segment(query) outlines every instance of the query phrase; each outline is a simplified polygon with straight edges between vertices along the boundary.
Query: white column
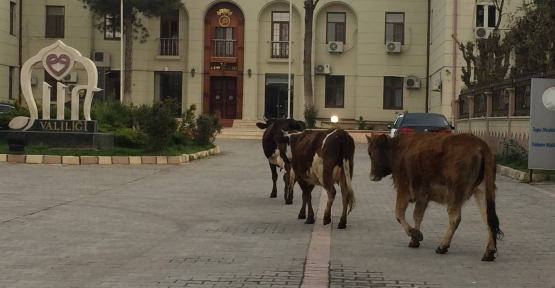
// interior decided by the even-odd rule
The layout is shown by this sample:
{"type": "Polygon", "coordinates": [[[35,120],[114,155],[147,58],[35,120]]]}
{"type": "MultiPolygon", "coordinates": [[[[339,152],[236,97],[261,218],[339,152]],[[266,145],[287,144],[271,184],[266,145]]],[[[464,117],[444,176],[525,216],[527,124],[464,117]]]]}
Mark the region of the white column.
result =
{"type": "Polygon", "coordinates": [[[57,97],[56,101],[57,109],[57,117],[56,119],[60,120],[64,120],[64,108],[65,100],[66,88],[68,87],[60,82],[57,82],[57,97]]]}
{"type": "Polygon", "coordinates": [[[43,90],[42,107],[42,119],[47,120],[51,119],[50,118],[50,104],[51,90],[51,86],[47,82],[43,82],[43,87],[42,92],[43,90]]]}

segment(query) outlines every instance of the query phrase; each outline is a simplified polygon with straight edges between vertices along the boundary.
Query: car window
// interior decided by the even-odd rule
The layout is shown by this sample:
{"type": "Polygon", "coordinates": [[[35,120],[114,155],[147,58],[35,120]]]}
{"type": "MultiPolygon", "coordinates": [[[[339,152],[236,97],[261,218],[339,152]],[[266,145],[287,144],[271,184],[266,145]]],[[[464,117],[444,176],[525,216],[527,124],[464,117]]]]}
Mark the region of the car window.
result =
{"type": "Polygon", "coordinates": [[[413,115],[408,115],[404,118],[403,125],[430,126],[438,126],[442,127],[445,126],[449,126],[449,124],[445,117],[443,115],[431,114],[421,114],[417,115],[415,114],[411,114],[413,115]]]}
{"type": "Polygon", "coordinates": [[[393,126],[397,129],[398,129],[402,121],[403,117],[403,115],[401,115],[397,117],[395,121],[393,126]]]}
{"type": "Polygon", "coordinates": [[[11,107],[6,105],[0,105],[0,112],[6,112],[10,111],[11,107]]]}

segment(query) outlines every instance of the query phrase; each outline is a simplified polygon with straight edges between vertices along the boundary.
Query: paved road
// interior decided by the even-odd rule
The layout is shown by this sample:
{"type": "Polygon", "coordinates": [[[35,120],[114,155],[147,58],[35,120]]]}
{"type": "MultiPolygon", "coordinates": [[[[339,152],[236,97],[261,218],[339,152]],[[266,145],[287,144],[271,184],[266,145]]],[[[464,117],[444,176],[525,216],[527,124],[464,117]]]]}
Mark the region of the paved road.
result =
{"type": "MultiPolygon", "coordinates": [[[[303,279],[305,268],[313,227],[296,219],[300,198],[298,186],[293,205],[283,205],[283,183],[279,183],[279,199],[270,199],[270,172],[259,142],[254,140],[217,140],[223,153],[183,165],[91,166],[35,165],[0,163],[3,178],[0,196],[0,287],[299,287],[303,279]]],[[[473,200],[463,208],[463,218],[448,254],[438,255],[434,251],[447,227],[447,214],[442,206],[430,205],[423,222],[424,241],[419,249],[408,249],[408,238],[394,217],[394,191],[389,178],[377,183],[368,181],[369,161],[363,144],[357,144],[353,185],[358,204],[349,216],[347,230],[337,230],[342,198],[336,197],[331,234],[329,287],[555,287],[555,186],[548,184],[532,186],[498,176],[498,213],[505,238],[498,245],[499,253],[495,263],[480,262],[486,246],[486,231],[473,200]]],[[[319,203],[319,189],[315,189],[314,203],[319,203]]]]}

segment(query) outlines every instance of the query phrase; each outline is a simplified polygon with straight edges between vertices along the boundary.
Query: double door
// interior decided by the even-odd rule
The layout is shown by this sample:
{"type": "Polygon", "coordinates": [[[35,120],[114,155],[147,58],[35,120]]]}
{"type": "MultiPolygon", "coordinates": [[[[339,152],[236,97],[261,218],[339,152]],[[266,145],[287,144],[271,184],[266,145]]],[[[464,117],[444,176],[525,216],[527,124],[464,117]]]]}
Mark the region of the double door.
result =
{"type": "Polygon", "coordinates": [[[237,110],[237,77],[210,77],[210,114],[220,113],[222,119],[235,119],[237,110]]]}

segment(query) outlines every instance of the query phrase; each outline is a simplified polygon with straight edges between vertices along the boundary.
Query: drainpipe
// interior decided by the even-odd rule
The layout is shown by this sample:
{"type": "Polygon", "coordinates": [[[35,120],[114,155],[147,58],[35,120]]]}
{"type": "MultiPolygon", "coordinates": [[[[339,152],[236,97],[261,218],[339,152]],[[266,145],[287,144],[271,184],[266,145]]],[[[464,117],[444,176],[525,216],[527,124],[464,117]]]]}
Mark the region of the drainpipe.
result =
{"type": "Polygon", "coordinates": [[[455,107],[454,102],[456,99],[456,91],[457,71],[457,67],[456,63],[457,59],[457,44],[455,40],[457,37],[457,33],[458,11],[458,0],[454,0],[453,17],[453,34],[454,38],[452,44],[453,53],[452,58],[453,63],[452,70],[452,96],[451,107],[452,113],[451,117],[453,125],[454,123],[454,116],[455,114],[454,109],[455,107]]]}
{"type": "MultiPolygon", "coordinates": [[[[19,73],[21,76],[22,62],[22,57],[23,59],[22,52],[22,36],[23,38],[22,32],[23,30],[22,25],[23,23],[22,18],[22,14],[23,0],[19,0],[19,29],[18,36],[19,44],[18,42],[19,48],[19,73]]],[[[18,101],[20,105],[22,101],[21,97],[22,91],[21,85],[19,85],[18,101]]]]}
{"type": "Polygon", "coordinates": [[[430,16],[431,18],[431,0],[428,0],[428,9],[427,13],[428,17],[427,26],[427,40],[426,47],[427,45],[426,60],[426,85],[425,106],[425,113],[428,113],[429,107],[429,91],[430,73],[429,75],[430,67],[430,42],[431,34],[430,36],[431,21],[430,16]]]}

